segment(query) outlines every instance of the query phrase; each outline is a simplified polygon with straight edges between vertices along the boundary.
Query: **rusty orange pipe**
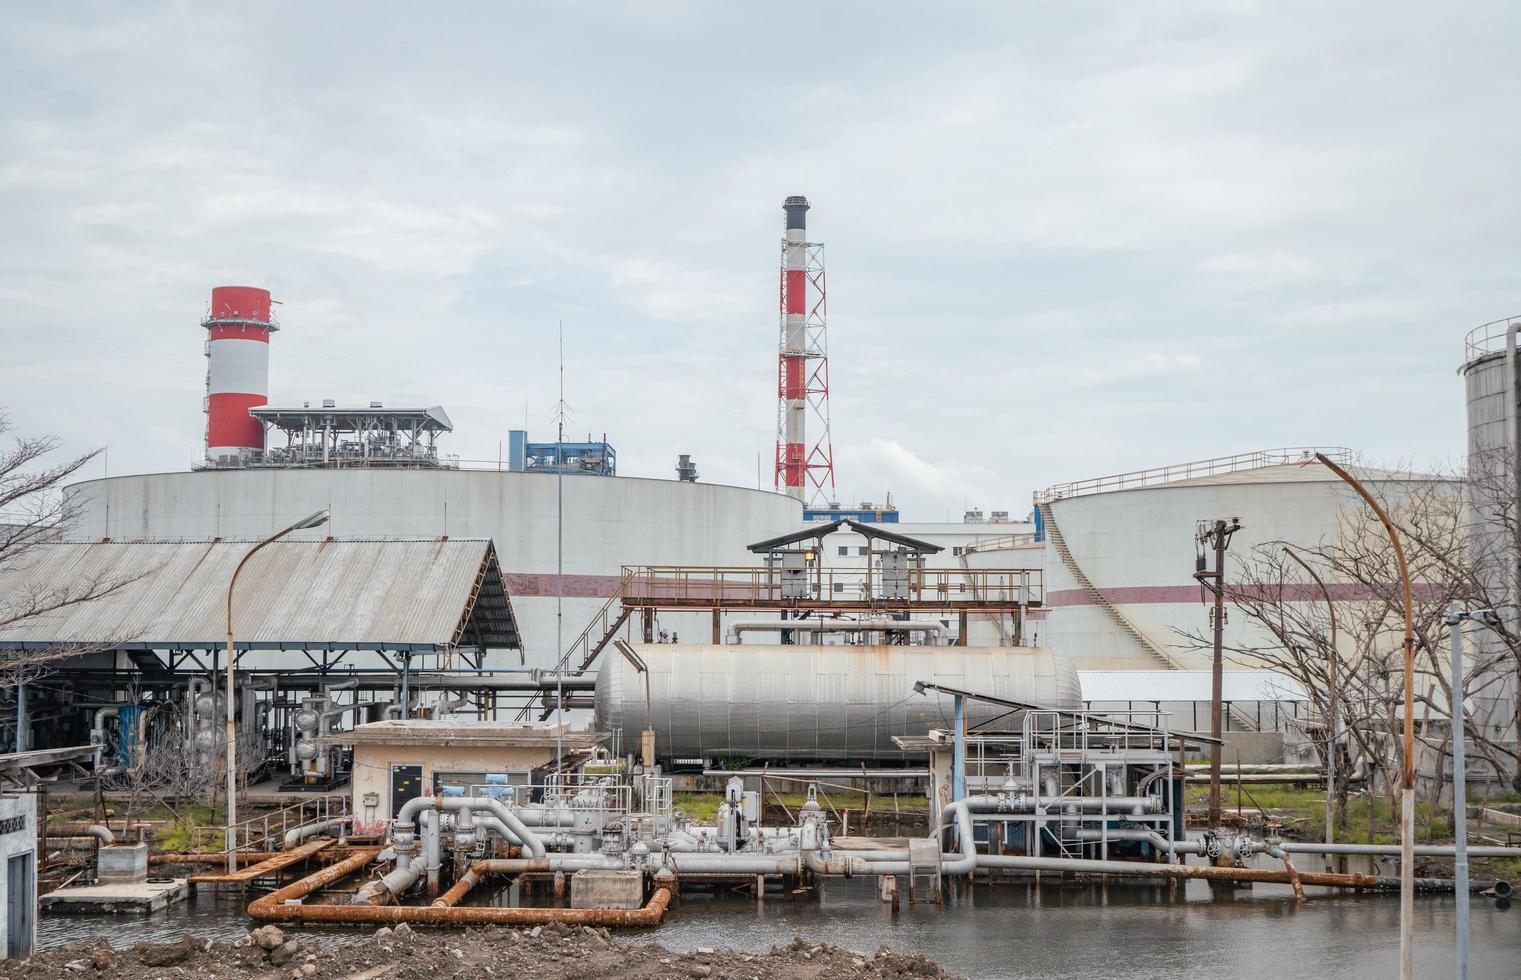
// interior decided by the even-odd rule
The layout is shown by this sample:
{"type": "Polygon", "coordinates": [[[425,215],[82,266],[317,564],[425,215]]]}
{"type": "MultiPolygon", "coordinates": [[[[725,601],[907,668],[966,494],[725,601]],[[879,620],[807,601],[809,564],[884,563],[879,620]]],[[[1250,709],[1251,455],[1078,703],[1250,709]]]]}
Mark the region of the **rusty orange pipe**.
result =
{"type": "Polygon", "coordinates": [[[1067,858],[1035,858],[1008,855],[998,856],[978,854],[978,866],[985,868],[1087,874],[1290,884],[1297,878],[1302,884],[1324,887],[1365,889],[1381,889],[1385,886],[1378,876],[1362,874],[1346,874],[1315,872],[1300,872],[1291,876],[1289,871],[1239,867],[1107,861],[1067,858]]]}
{"type": "Polygon", "coordinates": [[[478,871],[479,865],[468,870],[444,893],[434,900],[432,906],[436,908],[447,908],[455,906],[462,898],[480,882],[482,876],[478,871]]]}
{"type": "Polygon", "coordinates": [[[269,919],[263,918],[263,912],[267,907],[282,908],[285,901],[304,898],[317,890],[367,866],[379,854],[380,848],[370,848],[357,851],[339,862],[258,898],[250,904],[247,911],[250,917],[263,921],[279,921],[278,917],[269,919]]]}
{"type": "MultiPolygon", "coordinates": [[[[151,854],[148,859],[150,864],[224,864],[226,860],[226,852],[174,853],[151,854]]],[[[255,863],[288,856],[288,852],[278,851],[276,852],[238,852],[240,862],[255,863]]],[[[321,850],[308,856],[307,860],[330,862],[342,859],[350,853],[347,848],[321,850]]]]}
{"type": "Polygon", "coordinates": [[[522,859],[485,859],[475,863],[443,894],[432,903],[433,907],[445,908],[454,906],[489,874],[549,873],[552,869],[548,859],[522,859]]]}
{"type": "MultiPolygon", "coordinates": [[[[647,904],[639,909],[590,909],[406,906],[370,906],[285,904],[292,899],[304,898],[319,889],[365,867],[378,853],[378,849],[361,851],[340,862],[251,902],[247,909],[249,917],[262,922],[309,922],[351,924],[407,922],[422,925],[529,925],[559,922],[574,925],[638,927],[658,925],[674,896],[668,886],[658,886],[647,904]]],[[[476,880],[459,892],[461,897],[484,875],[493,862],[481,862],[449,891],[453,894],[472,874],[476,880]]],[[[549,871],[547,859],[511,861],[514,871],[549,871]]]]}
{"type": "Polygon", "coordinates": [[[672,899],[672,891],[666,887],[658,887],[645,907],[638,909],[593,909],[411,906],[288,905],[271,901],[269,895],[250,903],[247,914],[259,921],[350,924],[384,924],[404,922],[416,925],[539,925],[559,922],[572,925],[620,927],[654,926],[660,922],[672,899]]]}
{"type": "Polygon", "coordinates": [[[1291,861],[1289,854],[1285,852],[1280,852],[1285,869],[1290,878],[1295,894],[1297,902],[1303,902],[1305,897],[1301,878],[1291,861]]]}
{"type": "MultiPolygon", "coordinates": [[[[172,853],[153,854],[148,857],[149,864],[223,864],[226,860],[225,851],[215,853],[172,853]]],[[[262,861],[281,856],[281,852],[239,852],[239,860],[262,861]]]]}

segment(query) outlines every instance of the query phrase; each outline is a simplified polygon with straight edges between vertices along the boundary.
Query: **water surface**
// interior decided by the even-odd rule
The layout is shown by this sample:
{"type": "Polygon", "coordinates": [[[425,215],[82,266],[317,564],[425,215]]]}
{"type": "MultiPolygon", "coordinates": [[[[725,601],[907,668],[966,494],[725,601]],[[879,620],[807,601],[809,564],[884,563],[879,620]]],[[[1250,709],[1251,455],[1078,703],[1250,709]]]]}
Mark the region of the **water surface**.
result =
{"type": "MultiPolygon", "coordinates": [[[[826,881],[817,899],[771,894],[759,905],[749,895],[688,893],[660,928],[623,935],[627,942],[656,941],[681,952],[703,945],[761,951],[799,935],[870,954],[880,945],[924,954],[956,974],[992,978],[1070,977],[1096,980],[1115,977],[1224,978],[1269,976],[1277,980],[1334,980],[1397,975],[1398,896],[1332,894],[1309,888],[1306,902],[1297,905],[1287,885],[1211,891],[1209,883],[1076,885],[1022,881],[958,889],[944,907],[904,905],[897,915],[877,900],[872,880],[826,881]]],[[[102,935],[118,947],[145,940],[170,942],[187,932],[202,938],[235,939],[248,928],[243,897],[203,891],[186,902],[149,917],[45,916],[40,919],[39,944],[43,948],[102,935]]],[[[1472,977],[1521,978],[1521,908],[1507,909],[1476,895],[1472,901],[1472,977]]],[[[1453,975],[1456,908],[1452,896],[1422,896],[1416,899],[1416,974],[1425,977],[1453,975]]],[[[337,942],[363,929],[307,929],[319,941],[337,942]]]]}

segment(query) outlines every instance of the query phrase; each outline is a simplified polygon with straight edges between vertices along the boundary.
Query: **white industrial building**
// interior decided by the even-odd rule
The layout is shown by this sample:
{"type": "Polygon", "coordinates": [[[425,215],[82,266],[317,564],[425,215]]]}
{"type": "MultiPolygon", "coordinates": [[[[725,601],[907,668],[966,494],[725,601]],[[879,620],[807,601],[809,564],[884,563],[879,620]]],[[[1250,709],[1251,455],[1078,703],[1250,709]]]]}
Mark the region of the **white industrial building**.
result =
{"type": "Polygon", "coordinates": [[[31,793],[0,792],[0,859],[4,859],[5,873],[0,878],[0,902],[6,913],[0,917],[0,949],[5,959],[27,959],[33,951],[36,935],[37,863],[37,829],[36,796],[31,793]]]}
{"type": "MultiPolygon", "coordinates": [[[[623,564],[704,566],[749,564],[748,544],[795,529],[801,522],[801,504],[784,495],[735,487],[670,480],[578,476],[468,469],[246,468],[114,477],[73,484],[67,493],[79,516],[67,537],[85,541],[253,539],[279,531],[319,509],[330,513],[326,526],[293,536],[311,538],[473,537],[494,540],[519,622],[528,666],[551,668],[558,658],[556,596],[563,595],[563,641],[567,647],[618,589],[623,564]],[[557,575],[559,535],[563,534],[563,577],[557,575]],[[563,526],[557,496],[563,491],[563,526]]],[[[706,620],[692,615],[691,636],[707,628],[706,620]]],[[[493,660],[501,666],[518,664],[516,653],[493,660]]],[[[683,624],[673,619],[661,627],[681,631],[683,624]]]]}
{"type": "MultiPolygon", "coordinates": [[[[882,525],[883,529],[937,546],[944,550],[925,556],[925,567],[932,569],[1025,569],[1031,572],[1028,582],[1034,601],[1040,598],[1044,545],[1036,540],[1034,525],[1027,521],[992,523],[970,520],[959,523],[920,522],[895,522],[882,525]]],[[[863,567],[871,546],[864,535],[843,528],[829,536],[824,543],[821,558],[824,568],[845,570],[863,567]]],[[[969,621],[967,643],[973,646],[1007,645],[1013,640],[1007,628],[1002,629],[990,618],[973,616],[969,621]]],[[[1022,634],[1025,645],[1040,645],[1042,617],[1038,613],[1025,619],[1022,634]]],[[[944,625],[953,629],[959,625],[948,618],[944,625]]]]}

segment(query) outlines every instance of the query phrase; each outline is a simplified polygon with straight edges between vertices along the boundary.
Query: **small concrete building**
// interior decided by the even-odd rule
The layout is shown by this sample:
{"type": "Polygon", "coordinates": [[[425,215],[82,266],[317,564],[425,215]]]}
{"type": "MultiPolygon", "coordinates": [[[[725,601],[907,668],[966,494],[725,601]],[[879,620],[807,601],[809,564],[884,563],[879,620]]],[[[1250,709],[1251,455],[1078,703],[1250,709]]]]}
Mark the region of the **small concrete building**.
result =
{"type": "Polygon", "coordinates": [[[0,793],[0,856],[4,861],[4,875],[0,877],[0,888],[5,914],[0,920],[0,948],[7,959],[25,959],[31,955],[35,944],[37,873],[36,848],[37,833],[36,816],[36,797],[29,793],[0,793]]]}
{"type": "Polygon", "coordinates": [[[579,769],[602,736],[590,731],[486,721],[445,719],[441,720],[389,720],[356,726],[352,731],[316,739],[317,744],[353,747],[352,809],[356,834],[379,834],[407,800],[424,795],[476,795],[501,792],[502,787],[529,787],[543,783],[543,775],[555,765],[557,748],[562,752],[565,769],[579,769]]]}

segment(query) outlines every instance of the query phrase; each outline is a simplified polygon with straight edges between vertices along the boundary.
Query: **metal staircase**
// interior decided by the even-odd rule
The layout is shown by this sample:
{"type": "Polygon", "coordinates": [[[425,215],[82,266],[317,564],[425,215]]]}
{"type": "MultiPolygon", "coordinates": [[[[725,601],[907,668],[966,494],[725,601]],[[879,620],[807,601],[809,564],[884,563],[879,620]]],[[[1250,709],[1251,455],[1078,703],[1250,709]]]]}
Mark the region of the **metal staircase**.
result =
{"type": "Polygon", "coordinates": [[[1185,665],[1159,644],[1154,641],[1120,612],[1092,582],[1073,557],[1055,520],[1053,511],[1048,502],[1037,503],[1044,524],[1045,534],[1068,571],[1098,607],[1104,610],[1111,619],[1145,651],[1157,660],[1159,665],[1168,669],[1186,669],[1185,665]]]}
{"type": "MultiPolygon", "coordinates": [[[[561,656],[554,667],[554,671],[565,671],[579,652],[580,656],[578,664],[570,673],[574,676],[582,676],[612,640],[631,616],[634,608],[622,605],[628,587],[629,577],[626,572],[618,588],[561,656]]],[[[516,717],[517,722],[526,720],[532,708],[532,701],[523,706],[516,717]]],[[[541,714],[540,721],[548,717],[555,710],[550,703],[541,714]]]]}
{"type": "MultiPolygon", "coordinates": [[[[1090,580],[1073,557],[1056,522],[1049,503],[1041,502],[1036,505],[1041,513],[1046,535],[1068,571],[1095,603],[1106,611],[1112,620],[1166,669],[1190,669],[1123,615],[1090,580]]],[[[1228,716],[1236,722],[1237,730],[1254,731],[1258,728],[1251,718],[1235,706],[1228,706],[1228,716]]]]}
{"type": "MultiPolygon", "coordinates": [[[[980,602],[986,600],[985,579],[983,587],[978,585],[978,577],[973,575],[967,560],[968,549],[963,549],[958,552],[958,560],[974,599],[980,602]]],[[[1012,635],[1005,625],[1003,614],[986,617],[993,621],[999,633],[1001,646],[1010,646],[1015,645],[1012,635]]]]}

